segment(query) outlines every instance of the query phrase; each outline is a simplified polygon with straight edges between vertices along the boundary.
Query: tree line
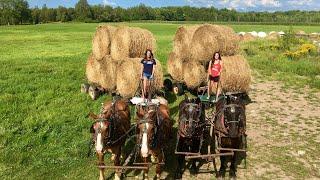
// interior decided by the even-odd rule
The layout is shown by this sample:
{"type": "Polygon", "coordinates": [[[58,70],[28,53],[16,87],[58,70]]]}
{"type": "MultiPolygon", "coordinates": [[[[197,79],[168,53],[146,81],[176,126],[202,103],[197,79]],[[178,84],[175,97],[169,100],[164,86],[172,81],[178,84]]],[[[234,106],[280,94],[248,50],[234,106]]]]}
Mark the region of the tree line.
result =
{"type": "Polygon", "coordinates": [[[296,10],[292,11],[266,12],[239,12],[235,10],[223,9],[219,9],[212,7],[192,7],[188,6],[178,7],[160,7],[154,8],[141,4],[137,6],[128,8],[115,7],[100,5],[89,5],[87,0],[79,0],[74,8],[68,8],[61,6],[54,8],[48,8],[45,4],[41,8],[37,7],[31,8],[26,0],[0,0],[0,25],[15,24],[33,24],[55,22],[67,22],[71,21],[86,22],[114,22],[131,21],[148,20],[171,21],[201,21],[224,22],[243,22],[285,24],[291,23],[292,24],[316,24],[320,23],[320,11],[304,11],[296,10]]]}

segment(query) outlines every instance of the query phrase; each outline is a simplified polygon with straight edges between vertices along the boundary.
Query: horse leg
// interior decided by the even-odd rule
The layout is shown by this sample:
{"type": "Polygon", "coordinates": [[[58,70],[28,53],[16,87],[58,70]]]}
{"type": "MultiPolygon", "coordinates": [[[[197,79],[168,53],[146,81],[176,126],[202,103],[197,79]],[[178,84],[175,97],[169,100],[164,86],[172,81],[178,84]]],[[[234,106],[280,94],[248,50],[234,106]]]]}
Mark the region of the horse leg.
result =
{"type": "MultiPolygon", "coordinates": [[[[183,155],[177,155],[176,158],[177,156],[177,160],[178,164],[176,169],[175,178],[176,179],[182,179],[182,173],[184,172],[182,172],[185,165],[185,156],[183,155]]],[[[178,145],[177,150],[178,152],[182,152],[185,151],[184,141],[181,139],[178,145]]]]}
{"type": "MultiPolygon", "coordinates": [[[[120,166],[121,149],[121,146],[120,146],[116,148],[114,154],[114,166],[120,166]]],[[[114,179],[116,180],[120,180],[121,174],[121,169],[116,169],[115,172],[114,179]]]]}
{"type": "Polygon", "coordinates": [[[145,167],[146,167],[148,168],[143,171],[144,173],[143,174],[143,178],[144,180],[148,180],[149,178],[148,177],[148,173],[149,165],[147,163],[147,157],[143,157],[143,162],[145,163],[145,167]]]}
{"type": "Polygon", "coordinates": [[[225,177],[225,174],[227,166],[227,157],[225,156],[220,156],[220,160],[221,164],[220,169],[218,173],[217,178],[221,179],[225,177]]]}
{"type": "Polygon", "coordinates": [[[161,163],[165,162],[163,161],[164,159],[162,151],[162,149],[160,149],[157,155],[155,155],[157,159],[156,174],[156,178],[159,179],[160,179],[161,175],[161,163]]]}
{"type": "MultiPolygon", "coordinates": [[[[104,166],[105,165],[104,162],[104,153],[97,153],[98,158],[99,162],[98,165],[100,166],[104,166]]],[[[100,176],[99,174],[99,180],[104,180],[105,179],[104,172],[105,168],[100,168],[99,166],[99,172],[100,176]]]]}
{"type": "MultiPolygon", "coordinates": [[[[197,153],[199,152],[200,140],[201,139],[195,138],[193,139],[192,140],[191,152],[193,153],[197,153]]],[[[192,159],[191,161],[192,163],[191,167],[191,171],[194,175],[195,174],[197,173],[196,160],[197,159],[192,159]]]]}
{"type": "Polygon", "coordinates": [[[236,151],[233,157],[232,155],[232,158],[230,168],[229,175],[230,179],[236,179],[237,164],[237,160],[239,153],[237,152],[236,151]]]}

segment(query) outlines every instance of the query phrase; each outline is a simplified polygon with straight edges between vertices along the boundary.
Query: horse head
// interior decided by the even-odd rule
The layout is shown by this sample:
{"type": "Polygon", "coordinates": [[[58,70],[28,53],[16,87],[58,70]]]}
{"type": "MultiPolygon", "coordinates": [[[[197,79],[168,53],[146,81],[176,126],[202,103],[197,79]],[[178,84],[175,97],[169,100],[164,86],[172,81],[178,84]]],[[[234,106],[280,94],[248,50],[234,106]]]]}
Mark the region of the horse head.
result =
{"type": "Polygon", "coordinates": [[[189,138],[194,136],[197,132],[197,128],[200,126],[203,119],[203,108],[201,102],[199,98],[194,99],[190,99],[190,98],[186,96],[184,100],[180,103],[179,108],[179,131],[182,136],[189,137],[189,138]]]}
{"type": "Polygon", "coordinates": [[[138,140],[138,144],[141,144],[141,153],[142,157],[148,157],[149,153],[149,150],[152,149],[154,140],[156,134],[157,128],[157,123],[158,117],[157,119],[158,107],[155,105],[152,105],[148,106],[137,106],[137,128],[138,140]]]}
{"type": "Polygon", "coordinates": [[[226,100],[226,103],[223,108],[224,108],[224,126],[226,130],[228,138],[229,137],[239,137],[244,133],[245,127],[245,106],[239,97],[235,96],[228,96],[226,100]]]}

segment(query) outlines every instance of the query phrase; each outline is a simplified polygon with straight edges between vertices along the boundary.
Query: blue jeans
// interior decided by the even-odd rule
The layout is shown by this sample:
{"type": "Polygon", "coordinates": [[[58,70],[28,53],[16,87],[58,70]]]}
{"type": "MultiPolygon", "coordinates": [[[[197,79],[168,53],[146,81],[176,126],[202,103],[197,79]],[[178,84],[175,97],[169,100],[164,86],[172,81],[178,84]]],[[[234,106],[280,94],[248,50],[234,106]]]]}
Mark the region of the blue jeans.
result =
{"type": "Polygon", "coordinates": [[[153,79],[153,78],[152,74],[146,73],[144,71],[143,76],[144,77],[145,77],[149,80],[153,79]]]}

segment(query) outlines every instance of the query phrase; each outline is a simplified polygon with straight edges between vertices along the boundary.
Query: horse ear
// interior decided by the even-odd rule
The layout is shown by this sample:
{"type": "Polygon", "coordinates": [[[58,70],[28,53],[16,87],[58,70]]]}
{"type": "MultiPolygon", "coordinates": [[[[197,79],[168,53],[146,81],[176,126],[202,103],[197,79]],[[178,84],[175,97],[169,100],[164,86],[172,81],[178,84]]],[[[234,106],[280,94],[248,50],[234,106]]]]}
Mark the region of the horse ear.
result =
{"type": "Polygon", "coordinates": [[[187,94],[185,94],[185,101],[189,101],[189,98],[187,94]]]}
{"type": "Polygon", "coordinates": [[[90,120],[94,120],[98,119],[98,116],[91,112],[89,112],[89,114],[85,117],[92,119],[90,120]]]}

